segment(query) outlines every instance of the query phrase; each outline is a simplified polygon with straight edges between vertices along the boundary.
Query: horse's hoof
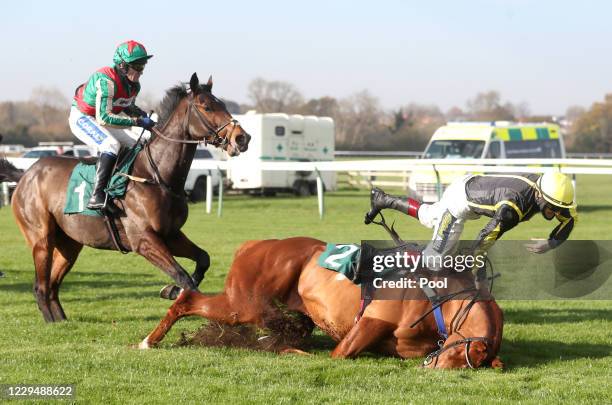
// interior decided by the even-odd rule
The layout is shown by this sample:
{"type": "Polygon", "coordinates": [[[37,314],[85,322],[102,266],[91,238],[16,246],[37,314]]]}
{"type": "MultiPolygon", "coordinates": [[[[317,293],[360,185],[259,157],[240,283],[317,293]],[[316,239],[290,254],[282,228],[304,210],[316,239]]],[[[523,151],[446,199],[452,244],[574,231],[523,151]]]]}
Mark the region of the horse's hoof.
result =
{"type": "Polygon", "coordinates": [[[304,356],[312,356],[312,354],[296,348],[290,347],[280,350],[279,354],[294,354],[304,356]]]}
{"type": "Polygon", "coordinates": [[[151,348],[148,341],[148,335],[146,338],[137,345],[137,348],[141,350],[146,350],[151,348]]]}
{"type": "Polygon", "coordinates": [[[168,286],[163,287],[160,292],[160,298],[171,300],[176,300],[182,289],[179,287],[175,285],[166,285],[168,286]]]}

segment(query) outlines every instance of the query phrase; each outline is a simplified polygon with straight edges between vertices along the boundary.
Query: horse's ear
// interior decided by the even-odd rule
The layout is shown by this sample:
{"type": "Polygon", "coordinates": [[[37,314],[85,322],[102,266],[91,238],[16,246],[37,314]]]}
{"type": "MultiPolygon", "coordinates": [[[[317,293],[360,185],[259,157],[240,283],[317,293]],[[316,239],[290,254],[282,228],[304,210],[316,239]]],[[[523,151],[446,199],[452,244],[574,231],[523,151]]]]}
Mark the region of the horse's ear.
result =
{"type": "Polygon", "coordinates": [[[212,91],[213,82],[212,79],[212,75],[210,75],[208,80],[206,86],[210,92],[211,91],[212,91]]]}
{"type": "Polygon", "coordinates": [[[199,80],[197,75],[198,74],[194,72],[190,80],[190,86],[191,92],[196,95],[199,89],[199,80]]]}

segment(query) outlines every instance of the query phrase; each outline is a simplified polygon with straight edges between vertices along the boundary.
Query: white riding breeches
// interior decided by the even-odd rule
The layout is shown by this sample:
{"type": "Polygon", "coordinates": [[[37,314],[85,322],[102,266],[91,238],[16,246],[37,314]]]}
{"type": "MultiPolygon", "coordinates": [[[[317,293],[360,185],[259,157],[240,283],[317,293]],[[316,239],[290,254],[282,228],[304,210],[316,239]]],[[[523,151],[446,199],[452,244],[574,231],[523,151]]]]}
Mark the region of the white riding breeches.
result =
{"type": "Polygon", "coordinates": [[[467,175],[453,181],[445,191],[440,201],[433,204],[422,204],[418,211],[418,217],[420,222],[425,226],[433,229],[433,233],[432,240],[423,251],[423,255],[432,256],[444,256],[454,254],[462,232],[464,228],[464,224],[466,220],[479,218],[481,216],[471,211],[468,201],[465,189],[465,184],[473,175],[467,175]]]}
{"type": "MultiPolygon", "coordinates": [[[[74,106],[71,109],[69,117],[69,125],[72,132],[79,140],[98,151],[98,153],[109,153],[117,156],[122,145],[129,147],[134,145],[140,135],[140,131],[137,132],[132,129],[135,127],[122,128],[102,126],[97,122],[95,118],[84,114],[74,106]]],[[[142,138],[146,139],[151,135],[146,131],[142,138]]]]}

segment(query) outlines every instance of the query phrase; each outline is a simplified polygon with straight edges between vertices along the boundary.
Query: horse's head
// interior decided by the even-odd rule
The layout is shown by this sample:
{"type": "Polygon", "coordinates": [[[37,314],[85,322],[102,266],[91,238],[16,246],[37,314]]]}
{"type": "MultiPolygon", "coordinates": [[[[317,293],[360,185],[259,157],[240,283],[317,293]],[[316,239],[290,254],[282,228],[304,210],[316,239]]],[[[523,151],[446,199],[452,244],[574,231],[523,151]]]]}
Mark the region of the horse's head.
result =
{"type": "Polygon", "coordinates": [[[236,156],[248,149],[248,145],[251,137],[232,116],[228,111],[224,103],[212,94],[212,88],[213,84],[211,76],[205,85],[200,85],[198,77],[195,72],[190,79],[190,88],[191,92],[188,100],[189,106],[187,110],[187,115],[188,131],[192,138],[199,140],[205,140],[215,146],[223,149],[231,156],[236,156]]]}
{"type": "Polygon", "coordinates": [[[462,300],[450,301],[443,304],[442,310],[446,319],[452,319],[448,328],[451,332],[441,348],[429,354],[424,362],[424,366],[430,368],[477,368],[487,366],[495,368],[504,368],[503,364],[497,355],[500,347],[503,330],[503,315],[499,307],[493,300],[472,301],[462,300]]]}
{"type": "Polygon", "coordinates": [[[430,354],[425,362],[424,366],[430,368],[477,368],[486,365],[485,361],[489,357],[487,344],[485,340],[480,340],[480,338],[461,338],[456,335],[456,339],[449,337],[443,348],[439,350],[437,354],[430,354]]]}

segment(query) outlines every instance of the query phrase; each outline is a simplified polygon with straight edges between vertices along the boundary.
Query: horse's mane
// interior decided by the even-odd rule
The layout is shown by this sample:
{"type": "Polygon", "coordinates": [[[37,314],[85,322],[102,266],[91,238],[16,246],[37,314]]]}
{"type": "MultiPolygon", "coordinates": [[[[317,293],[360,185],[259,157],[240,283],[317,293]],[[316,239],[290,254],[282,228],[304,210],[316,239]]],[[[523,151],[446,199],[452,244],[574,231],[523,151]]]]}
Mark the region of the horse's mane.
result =
{"type": "Polygon", "coordinates": [[[2,158],[1,160],[0,158],[0,170],[8,170],[12,171],[21,172],[21,170],[16,168],[11,162],[7,160],[2,158]]]}
{"type": "Polygon", "coordinates": [[[23,170],[18,169],[7,160],[3,158],[0,158],[0,181],[18,181],[22,174],[23,174],[23,170]]]}
{"type": "MultiPolygon", "coordinates": [[[[186,83],[181,83],[167,90],[166,91],[165,95],[159,105],[157,111],[159,116],[158,118],[158,122],[160,125],[164,125],[181,100],[188,95],[188,89],[186,83]]],[[[201,91],[208,91],[205,85],[201,84],[199,87],[201,91]]]]}

